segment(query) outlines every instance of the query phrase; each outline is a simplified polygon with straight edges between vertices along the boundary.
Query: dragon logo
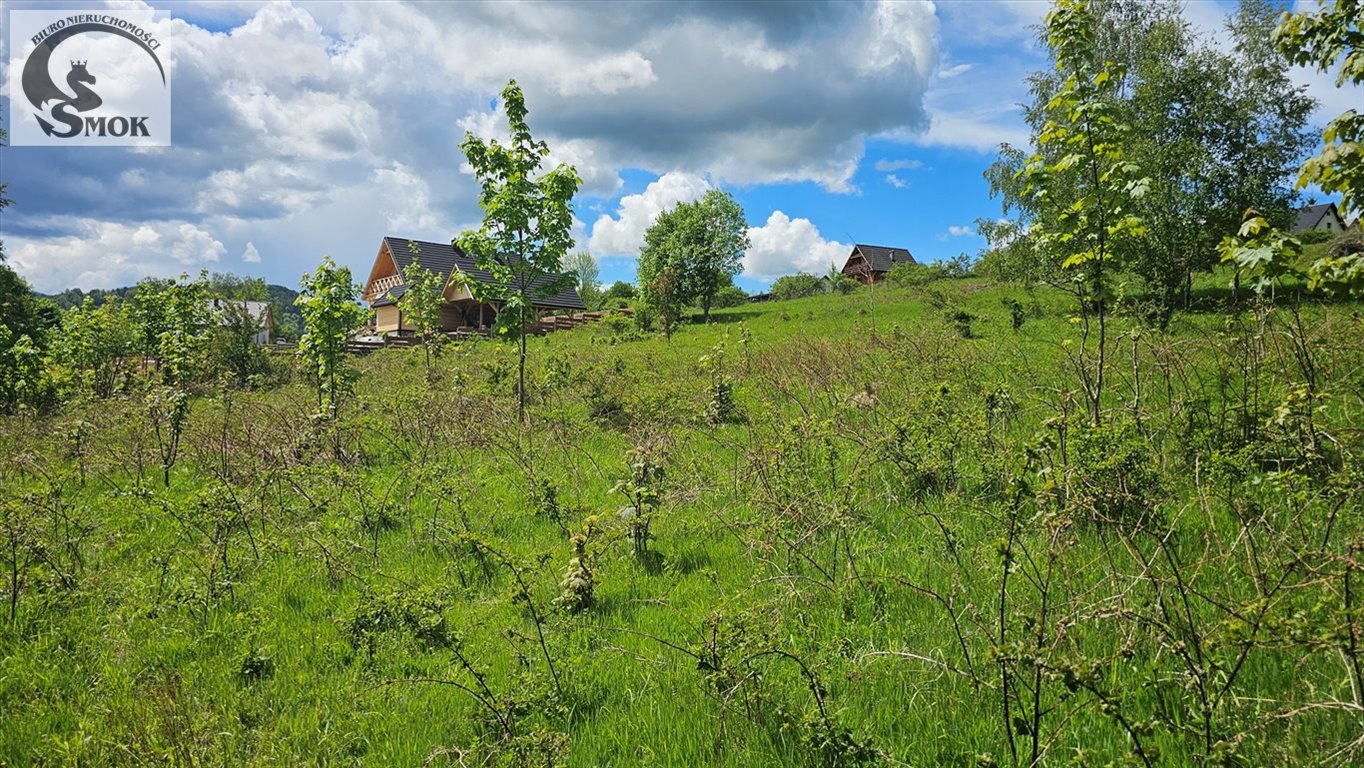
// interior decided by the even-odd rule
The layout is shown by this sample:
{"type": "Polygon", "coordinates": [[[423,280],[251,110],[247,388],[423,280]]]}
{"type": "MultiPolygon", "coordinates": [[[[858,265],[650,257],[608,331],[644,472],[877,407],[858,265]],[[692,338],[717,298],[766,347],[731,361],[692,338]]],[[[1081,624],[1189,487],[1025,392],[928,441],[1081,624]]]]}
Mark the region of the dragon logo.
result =
{"type": "Polygon", "coordinates": [[[97,84],[96,76],[89,72],[89,60],[70,60],[70,69],[65,78],[66,90],[54,82],[50,70],[50,62],[56,49],[71,38],[88,33],[100,33],[120,36],[132,42],[147,54],[156,65],[162,85],[166,85],[166,72],[152,45],[159,45],[141,28],[115,17],[86,16],[63,20],[50,26],[35,39],[36,46],[23,67],[21,83],[24,96],[37,111],[34,116],[46,136],[64,140],[77,136],[148,137],[147,116],[101,116],[85,115],[103,106],[105,100],[91,87],[97,84]]]}

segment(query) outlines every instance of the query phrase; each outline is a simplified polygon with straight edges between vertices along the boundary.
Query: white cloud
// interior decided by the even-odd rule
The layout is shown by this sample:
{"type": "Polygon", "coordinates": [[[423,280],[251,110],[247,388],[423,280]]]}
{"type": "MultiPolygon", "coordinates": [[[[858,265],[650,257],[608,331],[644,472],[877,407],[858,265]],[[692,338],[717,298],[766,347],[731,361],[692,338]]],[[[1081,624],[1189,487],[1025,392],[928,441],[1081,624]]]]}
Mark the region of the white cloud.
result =
{"type": "Polygon", "coordinates": [[[850,245],[824,239],[817,228],[810,220],[803,218],[792,219],[778,209],[772,213],[764,225],[749,228],[750,246],[743,259],[743,275],[765,281],[799,271],[823,274],[831,264],[842,265],[851,249],[850,245]]]}
{"type": "Polygon", "coordinates": [[[876,162],[874,167],[877,171],[886,172],[890,172],[902,170],[914,170],[923,168],[924,164],[920,160],[914,159],[901,159],[897,160],[883,159],[876,162]]]}
{"type": "Polygon", "coordinates": [[[937,74],[938,78],[949,79],[961,75],[969,71],[973,68],[973,64],[969,63],[961,63],[941,69],[937,74]]]}
{"type": "MultiPolygon", "coordinates": [[[[532,129],[554,150],[548,161],[572,163],[584,179],[584,194],[609,199],[620,192],[625,167],[661,173],[682,188],[627,204],[592,230],[590,246],[607,254],[633,254],[657,206],[699,195],[711,183],[813,182],[830,191],[849,192],[869,138],[922,131],[929,124],[923,97],[938,65],[938,23],[932,3],[883,0],[862,5],[834,3],[791,8],[769,4],[623,4],[610,6],[479,3],[250,4],[204,7],[182,15],[159,14],[155,27],[174,86],[174,146],[146,151],[5,153],[5,177],[35,180],[23,190],[22,207],[6,212],[6,246],[30,255],[19,267],[37,284],[59,289],[62,278],[105,287],[150,273],[177,274],[183,262],[171,252],[135,247],[130,238],[145,221],[162,240],[173,239],[168,222],[185,224],[214,242],[251,243],[272,255],[265,276],[288,283],[328,252],[355,269],[366,269],[378,238],[390,230],[413,229],[443,239],[478,217],[475,188],[457,146],[467,127],[485,136],[502,122],[488,104],[512,76],[525,88],[532,129]],[[108,252],[107,261],[57,267],[36,257],[64,238],[117,241],[126,230],[128,249],[108,252]],[[195,19],[212,18],[216,32],[193,25],[195,19]]],[[[6,51],[0,69],[22,65],[6,51]]]]}
{"type": "Polygon", "coordinates": [[[255,264],[261,262],[261,255],[253,243],[248,241],[241,256],[241,260],[246,263],[255,264]]]}
{"type": "Polygon", "coordinates": [[[910,182],[904,180],[900,178],[895,174],[887,174],[885,178],[887,183],[896,188],[903,189],[910,187],[910,182]]]}
{"type": "Polygon", "coordinates": [[[974,236],[976,233],[974,226],[966,225],[951,225],[943,237],[953,237],[974,236]]]}
{"type": "Polygon", "coordinates": [[[665,174],[651,184],[641,193],[626,196],[621,199],[616,216],[604,214],[596,220],[587,249],[598,258],[626,255],[637,255],[642,246],[645,232],[659,214],[683,202],[690,202],[700,198],[711,186],[704,177],[676,171],[665,174]]]}
{"type": "Polygon", "coordinates": [[[205,229],[184,221],[162,221],[134,225],[88,220],[51,223],[76,234],[44,238],[27,238],[18,242],[9,254],[14,266],[41,292],[57,292],[69,287],[91,288],[129,285],[147,276],[175,275],[214,266],[226,252],[224,245],[205,229]]]}

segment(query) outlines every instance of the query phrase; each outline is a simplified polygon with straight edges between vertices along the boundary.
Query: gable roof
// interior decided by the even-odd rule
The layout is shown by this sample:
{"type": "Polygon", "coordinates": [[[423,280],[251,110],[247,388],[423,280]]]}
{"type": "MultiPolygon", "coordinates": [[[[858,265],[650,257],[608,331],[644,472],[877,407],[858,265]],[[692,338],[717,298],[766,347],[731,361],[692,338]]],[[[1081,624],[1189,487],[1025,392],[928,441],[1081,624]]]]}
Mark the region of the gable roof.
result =
{"type": "Polygon", "coordinates": [[[1334,203],[1325,203],[1316,205],[1306,206],[1297,210],[1293,231],[1302,231],[1315,228],[1328,214],[1335,213],[1338,220],[1340,218],[1334,203]]]}
{"type": "MultiPolygon", "coordinates": [[[[450,243],[438,243],[395,237],[384,237],[385,241],[400,274],[413,263],[414,255],[408,243],[415,243],[417,250],[415,257],[424,268],[442,276],[448,281],[456,267],[470,279],[486,285],[491,284],[491,277],[487,272],[478,268],[474,259],[450,243]]],[[[553,308],[582,310],[587,308],[578,294],[575,286],[570,285],[549,296],[535,299],[534,305],[553,308]]],[[[406,291],[406,285],[398,285],[373,302],[372,306],[383,306],[393,303],[406,291]]],[[[530,282],[533,290],[549,284],[553,280],[548,277],[539,277],[530,282]]]]}
{"type": "Polygon", "coordinates": [[[895,264],[906,263],[916,263],[912,255],[907,249],[860,244],[856,244],[849,258],[859,253],[864,257],[872,270],[879,272],[888,272],[895,264]]]}

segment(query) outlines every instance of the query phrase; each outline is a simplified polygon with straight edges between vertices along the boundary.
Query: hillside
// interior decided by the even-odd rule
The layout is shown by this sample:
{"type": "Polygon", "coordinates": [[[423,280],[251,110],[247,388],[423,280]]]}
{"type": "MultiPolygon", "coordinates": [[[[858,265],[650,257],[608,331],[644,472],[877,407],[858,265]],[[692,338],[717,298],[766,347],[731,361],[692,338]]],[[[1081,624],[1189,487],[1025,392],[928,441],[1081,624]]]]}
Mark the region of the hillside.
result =
{"type": "MultiPolygon", "coordinates": [[[[277,284],[265,284],[261,281],[272,308],[278,330],[292,330],[291,339],[303,326],[302,316],[294,304],[298,291],[277,284]]],[[[56,294],[35,294],[40,298],[47,299],[63,310],[82,306],[86,298],[90,299],[95,307],[101,306],[113,296],[122,301],[128,300],[136,290],[136,286],[127,286],[113,289],[94,289],[87,291],[77,288],[68,289],[56,294]]]]}
{"type": "Polygon", "coordinates": [[[1090,425],[1075,367],[1089,364],[1066,296],[967,279],[747,305],[685,327],[669,342],[614,320],[531,340],[530,425],[517,427],[512,346],[483,340],[445,348],[430,382],[418,349],[387,349],[357,360],[357,388],[335,433],[312,415],[317,395],[289,357],[275,357],[276,387],[204,393],[193,400],[168,486],[160,478],[167,425],[137,379],[113,399],[70,404],[57,416],[0,419],[0,594],[0,764],[757,766],[1086,764],[1346,764],[1361,757],[1359,554],[1364,548],[1361,423],[1364,324],[1357,304],[1214,307],[1178,314],[1164,333],[1119,316],[1112,320],[1103,424],[1090,425]]]}

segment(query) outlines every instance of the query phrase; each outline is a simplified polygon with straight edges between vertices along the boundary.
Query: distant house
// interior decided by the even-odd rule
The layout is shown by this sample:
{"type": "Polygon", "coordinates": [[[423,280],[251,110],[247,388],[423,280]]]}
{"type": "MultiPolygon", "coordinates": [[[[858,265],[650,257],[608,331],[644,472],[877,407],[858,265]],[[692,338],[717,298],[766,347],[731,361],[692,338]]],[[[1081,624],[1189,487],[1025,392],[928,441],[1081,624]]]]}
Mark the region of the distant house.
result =
{"type": "Polygon", "coordinates": [[[1294,233],[1314,230],[1319,230],[1337,234],[1345,231],[1347,227],[1334,203],[1317,204],[1298,209],[1293,229],[1294,233]]]}
{"type": "MultiPolygon", "coordinates": [[[[441,311],[441,329],[449,331],[465,328],[482,329],[491,327],[503,302],[481,302],[474,298],[465,284],[466,279],[486,285],[490,283],[490,275],[477,267],[475,260],[451,244],[409,240],[405,238],[384,237],[361,297],[375,310],[375,331],[381,334],[392,333],[405,334],[416,330],[405,318],[400,302],[407,289],[404,270],[410,268],[415,258],[423,268],[442,277],[444,284],[441,311]]],[[[574,286],[568,286],[532,304],[537,313],[558,310],[586,310],[574,286]]],[[[540,278],[531,287],[547,285],[551,278],[540,278]]]]}
{"type": "Polygon", "coordinates": [[[238,313],[244,313],[246,317],[255,321],[257,330],[251,341],[257,345],[270,344],[274,329],[274,321],[270,302],[232,300],[212,297],[208,302],[214,315],[219,318],[219,324],[225,326],[235,322],[238,313]]]}
{"type": "Polygon", "coordinates": [[[853,248],[841,272],[847,276],[867,284],[879,281],[896,265],[917,263],[907,249],[857,244],[853,248]]]}

